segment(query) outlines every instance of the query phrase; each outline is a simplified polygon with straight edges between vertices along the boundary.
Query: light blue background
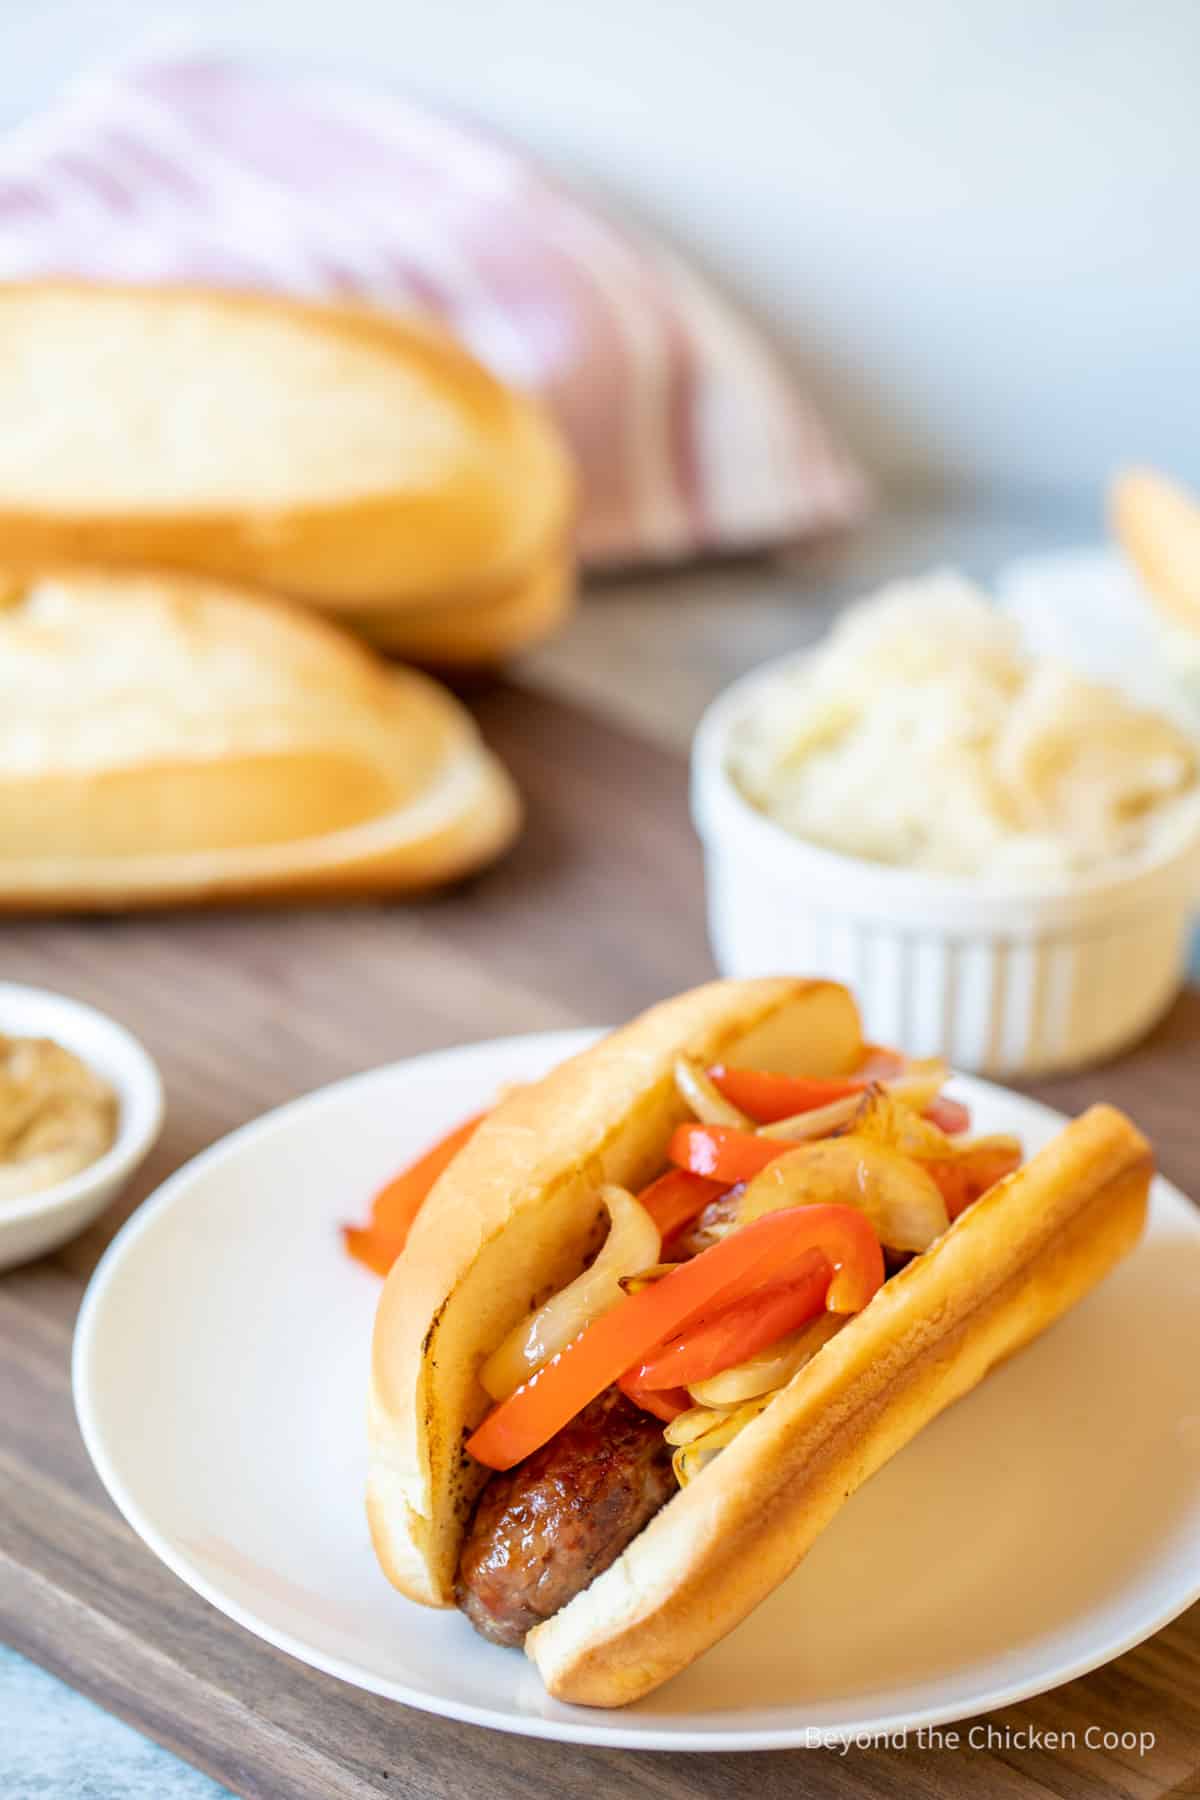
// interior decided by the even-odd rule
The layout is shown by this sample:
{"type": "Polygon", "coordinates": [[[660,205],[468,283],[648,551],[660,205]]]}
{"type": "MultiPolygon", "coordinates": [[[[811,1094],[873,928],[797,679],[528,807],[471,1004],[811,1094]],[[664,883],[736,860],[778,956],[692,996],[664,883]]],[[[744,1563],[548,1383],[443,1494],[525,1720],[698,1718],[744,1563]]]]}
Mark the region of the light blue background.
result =
{"type": "Polygon", "coordinates": [[[0,1646],[0,1793],[4,1800],[165,1800],[224,1800],[229,1791],[144,1737],[15,1652],[0,1646]]]}
{"type": "MultiPolygon", "coordinates": [[[[617,209],[629,208],[695,253],[770,324],[871,468],[900,483],[1018,498],[1032,491],[1095,498],[1117,462],[1155,459],[1200,483],[1195,397],[1200,388],[1200,234],[1194,226],[1200,160],[1200,7],[1192,0],[931,0],[843,0],[828,6],[780,0],[608,0],[600,7],[541,0],[253,0],[204,0],[190,12],[207,41],[287,53],[445,98],[528,144],[617,209]]],[[[164,0],[7,0],[0,60],[0,124],[44,106],[67,78],[161,27],[164,0]]]]}

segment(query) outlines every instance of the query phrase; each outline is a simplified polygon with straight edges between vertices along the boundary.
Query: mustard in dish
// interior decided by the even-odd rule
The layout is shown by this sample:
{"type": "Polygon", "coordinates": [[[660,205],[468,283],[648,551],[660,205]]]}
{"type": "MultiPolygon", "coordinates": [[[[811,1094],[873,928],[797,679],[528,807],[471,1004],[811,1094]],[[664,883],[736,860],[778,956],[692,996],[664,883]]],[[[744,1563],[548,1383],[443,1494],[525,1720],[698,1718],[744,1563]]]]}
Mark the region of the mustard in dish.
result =
{"type": "Polygon", "coordinates": [[[0,1201],[15,1199],[49,1189],[93,1164],[114,1144],[118,1120],[118,1100],[114,1088],[71,1051],[51,1039],[0,1035],[0,1201]]]}

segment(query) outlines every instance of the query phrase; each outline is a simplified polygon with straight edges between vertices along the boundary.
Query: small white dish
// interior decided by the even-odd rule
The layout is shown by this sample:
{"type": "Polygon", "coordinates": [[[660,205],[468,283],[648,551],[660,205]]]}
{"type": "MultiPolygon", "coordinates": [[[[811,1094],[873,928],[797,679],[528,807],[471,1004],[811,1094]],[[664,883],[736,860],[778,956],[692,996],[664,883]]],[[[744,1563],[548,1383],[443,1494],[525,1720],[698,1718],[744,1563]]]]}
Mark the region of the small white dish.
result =
{"type": "MultiPolygon", "coordinates": [[[[276,1647],[351,1684],[434,1713],[529,1736],[637,1749],[744,1750],[788,1747],[947,1722],[1020,1700],[1093,1669],[1156,1631],[1200,1595],[1200,1308],[1200,1217],[1175,1189],[1156,1181],[1147,1237],[1123,1266],[1064,1321],[934,1423],[850,1501],[794,1576],[723,1643],[655,1694],[618,1713],[562,1705],[548,1697],[528,1660],[480,1640],[460,1614],[415,1607],[389,1587],[370,1550],[363,1505],[368,1349],[379,1282],[342,1253],[338,1223],[363,1216],[371,1191],[438,1133],[491,1100],[500,1084],[532,1078],[589,1040],[590,1033],[549,1033],[418,1058],[331,1087],[242,1129],[183,1168],[123,1228],[98,1267],[78,1318],[72,1376],[83,1439],[114,1502],[153,1551],[210,1603],[276,1647]]],[[[980,1131],[1015,1130],[1036,1150],[1062,1123],[1050,1110],[980,1082],[959,1080],[953,1090],[973,1106],[980,1131]]]]}
{"type": "Polygon", "coordinates": [[[803,653],[763,665],[725,690],[705,713],[695,736],[692,753],[691,810],[705,853],[709,937],[717,967],[726,975],[743,977],[783,971],[824,976],[844,982],[856,993],[869,1037],[921,1056],[942,1056],[959,1068],[1002,1074],[1044,1073],[1109,1057],[1145,1033],[1171,1004],[1187,976],[1191,924],[1200,880],[1200,796],[1180,803],[1174,827],[1152,851],[1102,872],[1045,885],[944,876],[849,857],[796,837],[750,804],[727,770],[731,737],[782,673],[803,663],[803,653]]]}
{"type": "Polygon", "coordinates": [[[116,1140],[104,1155],[72,1177],[43,1190],[0,1202],[0,1270],[44,1254],[78,1233],[103,1211],[147,1155],[160,1132],[164,1107],[162,1085],[156,1065],[138,1041],[124,1027],[96,1009],[55,991],[0,981],[0,1032],[16,1036],[42,1036],[55,1039],[106,1079],[118,1094],[119,1110],[116,1140]]]}

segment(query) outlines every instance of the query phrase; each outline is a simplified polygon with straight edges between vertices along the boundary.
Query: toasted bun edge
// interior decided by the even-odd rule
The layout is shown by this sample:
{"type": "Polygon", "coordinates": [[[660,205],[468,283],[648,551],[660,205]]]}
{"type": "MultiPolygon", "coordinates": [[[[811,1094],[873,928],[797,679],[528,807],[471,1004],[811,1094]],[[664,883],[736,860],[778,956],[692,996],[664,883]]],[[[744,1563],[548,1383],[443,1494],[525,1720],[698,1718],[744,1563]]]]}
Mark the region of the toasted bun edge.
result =
{"type": "Polygon", "coordinates": [[[893,1279],[698,1479],[674,1497],[617,1561],[563,1610],[530,1633],[526,1646],[551,1694],[563,1700],[606,1708],[625,1704],[656,1688],[727,1634],[794,1569],[847,1498],[948,1405],[970,1391],[990,1369],[1036,1337],[1087,1293],[1136,1242],[1144,1223],[1152,1161],[1149,1146],[1127,1119],[1112,1108],[1099,1105],[1065,1128],[1052,1143],[960,1217],[943,1238],[893,1279]]]}

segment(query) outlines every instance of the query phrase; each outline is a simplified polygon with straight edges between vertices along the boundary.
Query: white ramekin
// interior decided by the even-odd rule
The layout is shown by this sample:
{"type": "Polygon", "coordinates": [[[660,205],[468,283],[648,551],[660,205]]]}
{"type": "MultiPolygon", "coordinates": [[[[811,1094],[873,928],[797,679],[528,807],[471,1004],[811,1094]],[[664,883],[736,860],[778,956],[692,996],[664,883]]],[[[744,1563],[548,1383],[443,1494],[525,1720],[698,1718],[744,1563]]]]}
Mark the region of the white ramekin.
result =
{"type": "Polygon", "coordinates": [[[149,1152],[160,1132],[164,1109],[162,1082],[154,1061],[130,1032],[106,1015],[66,995],[35,987],[0,981],[0,1031],[15,1036],[44,1036],[53,1038],[84,1060],[113,1086],[118,1096],[119,1110],[116,1140],[105,1154],[78,1173],[47,1189],[0,1202],[0,1270],[39,1256],[76,1235],[108,1206],[149,1152]]]}
{"type": "Polygon", "coordinates": [[[1186,978],[1190,928],[1200,877],[1200,803],[1182,809],[1169,843],[1114,873],[1038,888],[932,875],[851,858],[801,841],[763,815],[745,799],[727,772],[728,738],[737,723],[754,712],[762,689],[800,659],[789,657],[746,676],[718,697],[699,724],[692,753],[692,814],[705,851],[709,934],[719,971],[736,977],[789,971],[835,978],[852,988],[859,1002],[868,1037],[922,1056],[941,1055],[963,1070],[1030,1074],[1080,1065],[1113,1054],[1145,1032],[1168,1007],[1186,978]]]}

